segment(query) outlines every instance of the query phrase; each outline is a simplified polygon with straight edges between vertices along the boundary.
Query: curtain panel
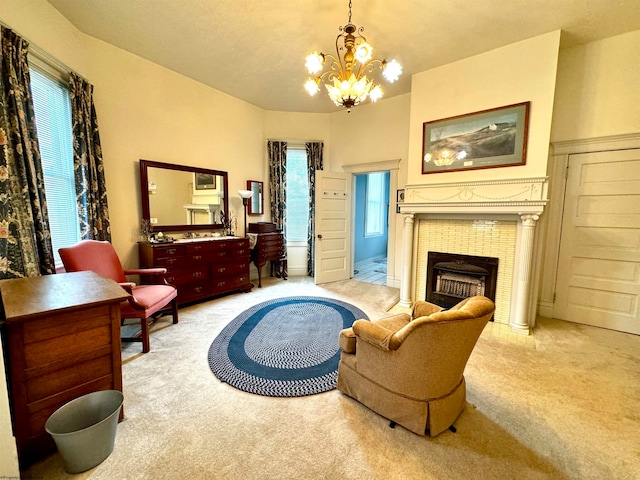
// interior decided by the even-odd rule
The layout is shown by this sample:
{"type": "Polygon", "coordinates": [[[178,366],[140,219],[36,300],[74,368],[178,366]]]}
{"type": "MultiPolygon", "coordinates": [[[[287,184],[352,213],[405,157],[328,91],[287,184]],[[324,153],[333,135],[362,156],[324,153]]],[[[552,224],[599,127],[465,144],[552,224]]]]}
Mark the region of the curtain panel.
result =
{"type": "Polygon", "coordinates": [[[74,159],[74,169],[76,188],[77,207],[80,226],[81,239],[89,239],[111,241],[110,225],[104,167],[96,112],[93,100],[93,86],[77,74],[71,72],[69,85],[71,105],[74,159]]]}
{"type": "Polygon", "coordinates": [[[11,30],[0,26],[1,55],[0,72],[0,279],[15,278],[55,273],[55,263],[49,225],[43,173],[36,130],[35,116],[30,86],[30,76],[27,58],[29,44],[11,30]]]}
{"type": "Polygon", "coordinates": [[[287,143],[282,141],[268,141],[269,178],[270,190],[270,201],[272,222],[276,223],[277,228],[283,231],[286,246],[286,183],[287,149],[287,143]]]}
{"type": "Polygon", "coordinates": [[[316,170],[323,170],[323,142],[307,142],[306,146],[309,189],[309,215],[307,245],[307,271],[309,276],[314,276],[315,242],[315,198],[316,170]]]}

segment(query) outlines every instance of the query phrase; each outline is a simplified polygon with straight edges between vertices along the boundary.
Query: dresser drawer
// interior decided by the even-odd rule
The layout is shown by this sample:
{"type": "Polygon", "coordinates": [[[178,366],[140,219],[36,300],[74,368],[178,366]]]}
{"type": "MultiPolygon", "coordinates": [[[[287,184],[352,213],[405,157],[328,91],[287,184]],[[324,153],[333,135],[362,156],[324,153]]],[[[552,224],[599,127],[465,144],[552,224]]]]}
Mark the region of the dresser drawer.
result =
{"type": "Polygon", "coordinates": [[[153,263],[153,267],[164,267],[168,269],[173,269],[181,267],[187,265],[187,259],[184,255],[179,257],[156,257],[153,263]]]}
{"type": "Polygon", "coordinates": [[[218,277],[236,274],[246,272],[249,267],[249,258],[238,262],[232,262],[214,265],[212,267],[212,279],[215,281],[218,277]]]}
{"type": "Polygon", "coordinates": [[[249,284],[249,274],[244,274],[242,275],[238,275],[213,279],[212,286],[213,290],[212,293],[215,294],[237,289],[246,285],[249,284]]]}
{"type": "Polygon", "coordinates": [[[178,245],[172,244],[170,245],[154,247],[153,251],[155,258],[162,258],[182,256],[185,254],[185,247],[182,245],[178,245]]]}
{"type": "Polygon", "coordinates": [[[180,287],[179,292],[179,297],[182,303],[202,298],[208,296],[212,294],[210,283],[209,280],[205,282],[194,282],[186,284],[180,287]]]}

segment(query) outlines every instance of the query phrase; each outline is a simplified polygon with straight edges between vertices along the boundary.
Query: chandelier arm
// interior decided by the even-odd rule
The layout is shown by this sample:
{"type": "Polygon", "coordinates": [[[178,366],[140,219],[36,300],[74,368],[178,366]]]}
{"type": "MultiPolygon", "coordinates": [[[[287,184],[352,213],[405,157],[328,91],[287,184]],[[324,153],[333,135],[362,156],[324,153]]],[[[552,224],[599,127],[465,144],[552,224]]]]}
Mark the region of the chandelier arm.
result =
{"type": "Polygon", "coordinates": [[[344,65],[340,54],[341,47],[340,46],[340,40],[343,36],[343,34],[339,34],[336,38],[336,56],[328,55],[339,68],[341,78],[346,78],[346,65],[344,65]]]}
{"type": "Polygon", "coordinates": [[[323,81],[325,80],[326,75],[327,79],[331,79],[332,77],[336,77],[340,78],[339,73],[334,70],[327,70],[317,77],[317,79],[323,81]]]}
{"type": "Polygon", "coordinates": [[[385,61],[384,60],[374,59],[370,59],[365,63],[360,65],[357,72],[357,78],[358,78],[369,69],[370,72],[373,72],[374,65],[377,63],[380,64],[380,68],[382,69],[382,66],[385,61]]]}

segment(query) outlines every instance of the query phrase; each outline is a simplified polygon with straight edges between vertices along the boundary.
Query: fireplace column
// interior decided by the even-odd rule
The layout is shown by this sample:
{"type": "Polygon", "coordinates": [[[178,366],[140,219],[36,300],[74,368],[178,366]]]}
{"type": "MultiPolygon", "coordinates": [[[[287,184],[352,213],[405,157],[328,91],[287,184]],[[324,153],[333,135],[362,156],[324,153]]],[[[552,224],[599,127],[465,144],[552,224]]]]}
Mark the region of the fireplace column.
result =
{"type": "Polygon", "coordinates": [[[536,223],[539,218],[538,215],[525,214],[521,215],[522,225],[522,233],[520,244],[521,258],[519,264],[519,269],[517,283],[517,294],[515,300],[515,311],[511,320],[511,328],[513,332],[520,333],[528,335],[530,333],[529,310],[529,302],[531,294],[531,275],[533,255],[533,249],[536,223]]]}
{"type": "Polygon", "coordinates": [[[403,307],[411,307],[412,303],[410,291],[413,258],[412,260],[413,247],[414,225],[414,214],[404,214],[403,237],[403,264],[402,277],[400,291],[400,298],[399,305],[403,307]]]}

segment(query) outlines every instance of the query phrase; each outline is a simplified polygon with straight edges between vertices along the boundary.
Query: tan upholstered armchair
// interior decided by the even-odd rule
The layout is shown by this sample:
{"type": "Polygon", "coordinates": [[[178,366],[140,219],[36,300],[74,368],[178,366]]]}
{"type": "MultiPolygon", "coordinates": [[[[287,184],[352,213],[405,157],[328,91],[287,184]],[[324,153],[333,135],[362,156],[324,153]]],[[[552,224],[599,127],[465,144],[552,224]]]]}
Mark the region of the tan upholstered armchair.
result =
{"type": "Polygon", "coordinates": [[[365,320],[356,320],[351,328],[343,330],[340,334],[339,341],[342,352],[339,364],[337,388],[381,415],[417,434],[435,436],[450,427],[464,409],[466,402],[466,386],[463,373],[469,357],[483,329],[494,313],[494,303],[486,297],[476,296],[464,300],[449,310],[443,311],[441,307],[422,301],[416,302],[411,315],[400,314],[372,322],[365,320]]]}

